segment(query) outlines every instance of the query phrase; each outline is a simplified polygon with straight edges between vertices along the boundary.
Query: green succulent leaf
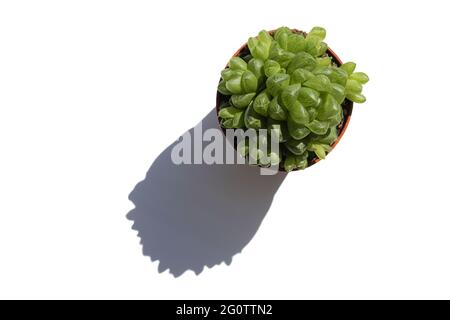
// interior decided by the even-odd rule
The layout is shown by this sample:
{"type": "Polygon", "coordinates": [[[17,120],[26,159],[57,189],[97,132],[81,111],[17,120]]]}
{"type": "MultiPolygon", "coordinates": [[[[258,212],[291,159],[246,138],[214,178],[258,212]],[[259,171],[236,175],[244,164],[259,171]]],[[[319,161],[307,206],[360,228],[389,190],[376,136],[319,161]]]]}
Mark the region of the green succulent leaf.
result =
{"type": "Polygon", "coordinates": [[[300,140],[291,139],[287,141],[285,145],[287,149],[291,152],[296,155],[301,155],[306,151],[307,147],[306,143],[304,141],[300,140]]]}
{"type": "Polygon", "coordinates": [[[266,31],[265,30],[261,30],[258,35],[258,39],[263,43],[265,44],[269,44],[270,45],[273,40],[272,36],[266,31]]]}
{"type": "Polygon", "coordinates": [[[287,50],[288,46],[288,39],[290,35],[293,35],[293,33],[290,29],[285,27],[282,27],[276,30],[274,37],[275,41],[278,43],[279,47],[285,50],[287,50]]]}
{"type": "Polygon", "coordinates": [[[303,85],[306,87],[322,92],[328,92],[330,88],[330,81],[327,76],[322,75],[318,75],[306,81],[303,85]]]}
{"type": "Polygon", "coordinates": [[[256,91],[258,87],[258,81],[255,75],[250,71],[246,71],[242,74],[241,85],[244,92],[249,93],[256,92],[256,91]]]}
{"type": "Polygon", "coordinates": [[[335,98],[339,105],[341,105],[343,102],[345,98],[345,88],[341,85],[337,83],[331,83],[330,85],[330,89],[329,91],[331,95],[335,98]]]}
{"type": "Polygon", "coordinates": [[[336,83],[344,87],[346,86],[347,78],[348,80],[348,75],[346,71],[342,69],[334,67],[333,69],[332,67],[333,72],[328,76],[332,83],[336,83]]]}
{"type": "Polygon", "coordinates": [[[305,69],[299,68],[294,71],[291,76],[291,84],[302,84],[306,81],[314,77],[315,75],[311,72],[305,69]]]}
{"type": "Polygon", "coordinates": [[[342,108],[341,108],[338,114],[335,116],[329,119],[328,120],[329,126],[331,127],[335,127],[340,124],[343,118],[343,112],[342,108]]]}
{"type": "Polygon", "coordinates": [[[357,81],[350,78],[347,82],[345,90],[348,93],[361,93],[362,89],[362,87],[361,83],[357,81]]]}
{"type": "Polygon", "coordinates": [[[233,119],[223,119],[221,123],[222,127],[227,128],[233,128],[233,119]]]}
{"type": "Polygon", "coordinates": [[[350,92],[346,94],[346,97],[350,100],[356,103],[364,103],[366,100],[365,96],[359,93],[352,93],[350,92]]]}
{"type": "Polygon", "coordinates": [[[331,94],[325,94],[321,101],[320,105],[318,109],[318,119],[322,121],[325,121],[331,118],[336,116],[340,111],[341,107],[336,100],[331,94]]]}
{"type": "Polygon", "coordinates": [[[301,87],[301,85],[299,84],[294,84],[288,86],[282,90],[281,95],[281,100],[284,106],[289,110],[292,108],[297,101],[301,87]]]}
{"type": "Polygon", "coordinates": [[[218,90],[221,94],[225,95],[229,95],[233,94],[226,88],[226,82],[227,81],[224,80],[220,81],[220,82],[218,86],[218,90]]]}
{"type": "Polygon", "coordinates": [[[271,101],[268,92],[264,89],[255,99],[253,105],[253,109],[259,114],[263,116],[267,116],[268,114],[269,105],[271,101]]]}
{"type": "Polygon", "coordinates": [[[233,105],[234,106],[241,109],[245,108],[250,104],[256,93],[247,93],[249,94],[236,95],[232,95],[231,98],[231,102],[233,105]]]}
{"type": "Polygon", "coordinates": [[[328,145],[317,143],[312,143],[308,145],[307,149],[310,151],[314,152],[318,158],[322,160],[325,159],[327,152],[331,151],[331,147],[328,145]]]}
{"type": "Polygon", "coordinates": [[[289,35],[293,33],[288,27],[281,27],[277,29],[274,35],[274,38],[277,42],[283,34],[285,34],[289,35]]]}
{"type": "Polygon", "coordinates": [[[305,87],[304,87],[299,90],[298,99],[305,107],[313,107],[317,106],[320,102],[320,96],[319,92],[313,89],[305,87]]]}
{"type": "Polygon", "coordinates": [[[312,71],[313,74],[316,75],[324,75],[328,77],[330,77],[333,72],[333,69],[331,67],[327,66],[316,66],[312,71]]]}
{"type": "Polygon", "coordinates": [[[252,58],[248,63],[248,70],[252,72],[257,78],[258,80],[258,84],[262,84],[261,83],[264,79],[264,61],[260,59],[252,58]]]}
{"type": "Polygon", "coordinates": [[[295,57],[295,54],[286,50],[281,49],[277,51],[276,51],[271,58],[275,61],[279,63],[282,68],[287,68],[292,59],[295,57]]]}
{"type": "Polygon", "coordinates": [[[293,53],[298,53],[305,50],[305,39],[302,35],[296,34],[290,34],[287,38],[286,40],[287,44],[287,48],[283,48],[293,53]]]}
{"type": "Polygon", "coordinates": [[[280,143],[286,142],[289,136],[289,134],[287,128],[286,122],[282,121],[278,121],[268,118],[268,128],[270,135],[271,133],[272,138],[276,138],[280,143]]]}
{"type": "Polygon", "coordinates": [[[291,172],[293,170],[297,169],[302,170],[306,168],[307,168],[308,164],[307,158],[308,156],[308,152],[304,152],[304,153],[300,155],[296,155],[292,153],[289,153],[286,158],[284,165],[284,167],[287,172],[291,172]]]}
{"type": "Polygon", "coordinates": [[[272,42],[272,38],[267,32],[267,31],[262,30],[258,35],[258,37],[254,38],[250,38],[248,42],[248,46],[251,53],[254,58],[260,59],[264,61],[268,59],[270,51],[271,44],[272,42]]]}
{"type": "Polygon", "coordinates": [[[230,59],[229,66],[231,70],[240,70],[244,71],[247,70],[247,64],[242,58],[238,57],[234,57],[230,59]]]}
{"type": "Polygon", "coordinates": [[[232,124],[234,128],[243,128],[245,126],[244,119],[244,111],[242,111],[237,113],[236,113],[234,117],[233,118],[233,124],[232,124]]]}
{"type": "Polygon", "coordinates": [[[280,64],[278,62],[269,59],[269,60],[266,61],[264,65],[264,72],[267,77],[270,77],[279,72],[281,68],[280,64]]]}
{"type": "Polygon", "coordinates": [[[320,41],[323,41],[325,39],[326,35],[326,30],[324,28],[316,26],[315,28],[314,26],[308,34],[310,36],[314,36],[320,39],[320,41]]]}
{"type": "Polygon", "coordinates": [[[268,111],[269,117],[275,120],[277,120],[282,121],[287,119],[287,112],[283,106],[279,103],[279,101],[278,97],[274,97],[271,101],[269,105],[269,109],[268,111]]]}
{"type": "Polygon", "coordinates": [[[287,123],[288,131],[291,137],[297,140],[301,140],[308,136],[311,132],[308,128],[302,125],[296,123],[289,118],[288,119],[287,123]]]}
{"type": "Polygon", "coordinates": [[[277,73],[268,78],[266,84],[268,92],[273,96],[275,96],[279,94],[283,89],[289,85],[290,76],[287,74],[281,73],[277,73]]]}
{"type": "Polygon", "coordinates": [[[277,153],[273,151],[271,151],[268,156],[270,161],[270,165],[278,165],[281,161],[282,159],[280,153],[277,153]]]}
{"type": "Polygon", "coordinates": [[[330,145],[334,143],[337,139],[338,135],[337,133],[337,129],[334,125],[332,128],[331,126],[327,133],[323,136],[318,136],[315,140],[315,142],[317,142],[321,144],[330,145]]]}
{"type": "Polygon", "coordinates": [[[340,69],[345,71],[349,76],[353,73],[356,67],[356,64],[353,62],[349,62],[342,64],[340,67],[340,69]]]}
{"type": "Polygon", "coordinates": [[[330,67],[331,65],[332,60],[331,57],[328,56],[324,57],[316,58],[317,63],[317,67],[330,67]]]}
{"type": "Polygon", "coordinates": [[[322,42],[318,45],[317,50],[317,55],[315,55],[319,57],[324,55],[328,49],[328,45],[324,42],[322,42]]]}
{"type": "Polygon", "coordinates": [[[310,121],[309,116],[309,114],[307,110],[299,101],[295,101],[294,105],[289,109],[289,113],[288,117],[293,121],[298,124],[303,124],[303,125],[309,122],[310,121]]]}
{"type": "Polygon", "coordinates": [[[325,121],[313,120],[313,121],[307,124],[306,123],[306,127],[314,133],[320,135],[325,135],[329,127],[329,123],[325,121]]]}
{"type": "Polygon", "coordinates": [[[289,35],[286,33],[284,33],[280,35],[277,41],[277,42],[282,49],[287,50],[288,46],[288,41],[289,35]]]}
{"type": "Polygon", "coordinates": [[[305,49],[310,55],[314,56],[318,56],[319,54],[319,46],[321,42],[322,41],[320,37],[313,35],[308,34],[308,35],[306,38],[305,45],[305,49]]]}
{"type": "Polygon", "coordinates": [[[316,119],[317,118],[318,112],[317,107],[308,107],[307,109],[309,116],[310,121],[312,121],[316,119]]]}
{"type": "Polygon", "coordinates": [[[326,152],[322,145],[318,144],[319,145],[313,145],[309,148],[310,150],[308,151],[313,151],[319,159],[324,160],[326,156],[326,152]]]}
{"type": "Polygon", "coordinates": [[[288,155],[284,163],[284,168],[286,172],[290,172],[297,168],[296,161],[295,155],[288,155]]]}
{"type": "Polygon", "coordinates": [[[221,76],[225,81],[226,81],[232,78],[235,74],[235,73],[232,69],[228,68],[227,68],[223,70],[222,69],[221,76]]]}
{"type": "Polygon", "coordinates": [[[361,72],[355,72],[350,75],[350,79],[358,81],[361,84],[365,84],[369,81],[369,77],[365,73],[361,72]]]}
{"type": "Polygon", "coordinates": [[[242,94],[243,92],[241,84],[241,78],[243,78],[239,75],[235,75],[237,76],[234,76],[225,83],[225,86],[228,91],[233,94],[242,94]]]}
{"type": "Polygon", "coordinates": [[[237,113],[241,112],[242,110],[239,109],[234,107],[225,107],[227,108],[222,108],[219,112],[219,116],[223,119],[231,119],[235,117],[233,116],[237,113]]]}
{"type": "Polygon", "coordinates": [[[309,71],[313,70],[316,66],[317,62],[315,58],[313,56],[306,52],[299,52],[293,57],[288,66],[287,71],[289,74],[293,73],[296,69],[300,68],[305,69],[309,71]]]}
{"type": "Polygon", "coordinates": [[[273,41],[270,48],[269,53],[269,59],[275,60],[273,59],[283,54],[286,50],[282,48],[278,42],[277,41],[273,41]]]}
{"type": "Polygon", "coordinates": [[[257,129],[261,129],[265,127],[266,122],[265,118],[254,111],[252,104],[245,110],[244,119],[244,123],[247,128],[257,129]]]}
{"type": "Polygon", "coordinates": [[[296,163],[297,169],[302,170],[306,169],[308,165],[308,162],[306,158],[298,157],[297,155],[296,159],[296,163]]]}

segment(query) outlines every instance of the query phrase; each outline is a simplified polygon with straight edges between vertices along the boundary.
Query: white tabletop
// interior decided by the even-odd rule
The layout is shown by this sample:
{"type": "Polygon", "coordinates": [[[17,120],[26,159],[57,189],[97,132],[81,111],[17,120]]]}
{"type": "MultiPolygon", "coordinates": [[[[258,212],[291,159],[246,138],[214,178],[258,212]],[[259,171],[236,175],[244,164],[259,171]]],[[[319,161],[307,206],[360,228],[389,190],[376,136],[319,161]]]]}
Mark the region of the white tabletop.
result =
{"type": "Polygon", "coordinates": [[[244,2],[231,0],[219,5],[215,2],[171,1],[39,1],[1,2],[0,15],[0,298],[269,298],[450,298],[450,225],[448,187],[450,176],[448,78],[450,67],[445,54],[449,48],[447,31],[450,26],[445,1],[388,2],[334,1],[307,2],[273,1],[244,2]],[[170,154],[163,150],[206,117],[214,120],[215,93],[220,71],[238,47],[262,28],[272,29],[282,25],[307,30],[318,24],[328,29],[327,42],[343,60],[356,60],[359,69],[369,74],[372,80],[365,86],[366,104],[355,106],[351,123],[341,142],[326,160],[302,172],[291,173],[286,177],[260,177],[253,168],[175,167],[164,162],[170,154]],[[138,202],[133,214],[126,215],[135,207],[128,197],[138,202]],[[143,247],[131,224],[140,231],[143,247]]]}

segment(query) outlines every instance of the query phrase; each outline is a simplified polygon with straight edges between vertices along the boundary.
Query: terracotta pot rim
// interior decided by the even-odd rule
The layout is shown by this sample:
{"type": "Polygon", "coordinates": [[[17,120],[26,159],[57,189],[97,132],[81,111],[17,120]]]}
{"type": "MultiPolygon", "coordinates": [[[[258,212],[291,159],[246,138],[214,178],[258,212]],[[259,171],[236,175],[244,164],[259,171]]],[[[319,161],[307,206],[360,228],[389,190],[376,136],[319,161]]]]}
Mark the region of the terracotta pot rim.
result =
{"type": "MultiPolygon", "coordinates": [[[[341,125],[340,131],[336,140],[331,146],[332,151],[340,141],[346,130],[350,122],[351,117],[353,109],[353,102],[347,99],[342,104],[345,109],[344,118],[341,125]]],[[[221,99],[222,95],[217,90],[216,99],[216,110],[217,118],[219,126],[225,135],[226,128],[222,127],[220,123],[219,115],[221,99]]],[[[338,66],[343,64],[342,60],[339,57],[329,46],[326,52],[338,66]]],[[[236,57],[240,55],[243,51],[248,49],[247,41],[234,53],[232,57],[236,57]]],[[[307,168],[308,168],[320,161],[320,158],[314,158],[307,168]]],[[[306,35],[306,32],[296,29],[290,29],[297,33],[301,33],[306,35]]],[[[284,167],[279,167],[279,171],[286,172],[284,167]]],[[[267,32],[272,35],[277,30],[271,30],[267,32]]],[[[300,169],[295,169],[292,171],[296,171],[300,169]]],[[[225,67],[228,67],[228,62],[225,67]]]]}

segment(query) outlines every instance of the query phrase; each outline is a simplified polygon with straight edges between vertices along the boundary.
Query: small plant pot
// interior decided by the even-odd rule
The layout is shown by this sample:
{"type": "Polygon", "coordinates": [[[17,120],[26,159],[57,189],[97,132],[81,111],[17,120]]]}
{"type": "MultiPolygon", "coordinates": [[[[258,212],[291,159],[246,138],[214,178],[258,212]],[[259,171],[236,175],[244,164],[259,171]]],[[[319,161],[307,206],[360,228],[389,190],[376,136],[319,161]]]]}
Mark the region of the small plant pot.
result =
{"type": "MultiPolygon", "coordinates": [[[[332,150],[338,144],[345,132],[348,126],[350,121],[353,108],[353,102],[347,99],[346,98],[342,105],[344,115],[342,120],[338,127],[337,126],[338,134],[337,140],[331,145],[332,150]]],[[[219,125],[225,135],[227,130],[234,130],[232,129],[227,129],[221,126],[220,121],[219,114],[220,108],[225,97],[217,90],[216,103],[216,107],[217,117],[219,125]]],[[[232,57],[239,57],[243,58],[250,53],[247,43],[244,43],[235,53],[232,57]]],[[[334,51],[329,48],[326,53],[338,67],[342,65],[342,61],[334,51]]],[[[321,160],[315,157],[308,161],[308,168],[321,160]]],[[[295,29],[290,29],[296,33],[306,35],[306,33],[302,31],[295,29]]],[[[282,165],[280,165],[279,170],[284,172],[286,171],[282,165]]],[[[276,30],[270,30],[269,34],[273,35],[276,30]]],[[[292,171],[296,171],[299,169],[295,169],[292,171]]],[[[236,143],[234,146],[236,150],[236,143]]],[[[227,65],[224,67],[228,67],[228,63],[227,65]]]]}

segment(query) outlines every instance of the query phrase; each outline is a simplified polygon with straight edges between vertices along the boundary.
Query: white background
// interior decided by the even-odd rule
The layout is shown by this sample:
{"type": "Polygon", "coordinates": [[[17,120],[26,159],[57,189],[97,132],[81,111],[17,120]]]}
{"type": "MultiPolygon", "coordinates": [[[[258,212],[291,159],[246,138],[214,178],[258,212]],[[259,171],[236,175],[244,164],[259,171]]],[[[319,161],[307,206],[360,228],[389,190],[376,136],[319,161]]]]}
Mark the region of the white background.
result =
{"type": "Polygon", "coordinates": [[[227,1],[0,1],[0,298],[310,298],[450,298],[449,121],[450,117],[449,92],[448,32],[450,25],[446,1],[227,1]],[[196,275],[191,270],[179,277],[158,270],[158,263],[143,255],[137,234],[125,216],[134,206],[127,197],[160,153],[184,132],[199,122],[214,107],[217,82],[220,70],[238,47],[261,29],[271,29],[284,25],[306,30],[318,24],[328,30],[327,42],[343,60],[354,60],[372,78],[364,90],[369,102],[355,106],[352,121],[343,139],[326,160],[305,171],[289,174],[279,189],[259,230],[241,254],[234,256],[231,265],[221,264],[196,275]]]}

